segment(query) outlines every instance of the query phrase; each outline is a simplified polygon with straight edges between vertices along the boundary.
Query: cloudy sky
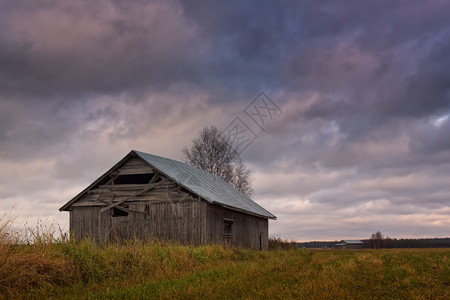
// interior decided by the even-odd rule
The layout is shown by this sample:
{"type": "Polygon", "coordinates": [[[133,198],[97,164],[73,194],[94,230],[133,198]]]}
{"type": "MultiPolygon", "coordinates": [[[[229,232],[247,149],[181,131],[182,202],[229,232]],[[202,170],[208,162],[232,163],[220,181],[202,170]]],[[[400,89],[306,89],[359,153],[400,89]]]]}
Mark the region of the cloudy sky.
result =
{"type": "MultiPolygon", "coordinates": [[[[254,199],[279,218],[270,222],[270,234],[302,241],[368,237],[378,230],[391,237],[450,237],[450,1],[282,1],[207,1],[200,5],[195,1],[147,1],[91,0],[69,1],[43,0],[2,0],[0,6],[0,212],[16,215],[19,222],[33,224],[39,219],[68,226],[68,213],[57,211],[60,207],[133,149],[182,160],[182,150],[203,126],[213,125],[224,129],[237,118],[257,138],[241,153],[253,174],[254,199]],[[277,108],[260,128],[261,117],[250,114],[262,90],[271,99],[265,103],[277,108]]],[[[259,113],[268,115],[262,104],[259,113]]]]}

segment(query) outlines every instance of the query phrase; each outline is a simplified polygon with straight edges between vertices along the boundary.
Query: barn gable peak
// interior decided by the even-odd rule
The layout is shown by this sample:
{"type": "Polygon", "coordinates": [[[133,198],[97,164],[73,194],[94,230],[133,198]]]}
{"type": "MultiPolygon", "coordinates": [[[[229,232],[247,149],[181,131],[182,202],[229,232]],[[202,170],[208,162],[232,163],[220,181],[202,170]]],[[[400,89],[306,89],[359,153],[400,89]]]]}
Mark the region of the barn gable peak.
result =
{"type": "Polygon", "coordinates": [[[156,180],[160,180],[165,178],[174,182],[191,193],[212,204],[216,204],[230,209],[265,218],[276,219],[276,217],[255,202],[247,196],[233,188],[231,185],[219,177],[182,162],[158,156],[135,150],[132,150],[121,160],[84,190],[60,208],[60,211],[68,211],[73,204],[90,191],[101,186],[112,184],[133,184],[156,183],[156,180]]]}

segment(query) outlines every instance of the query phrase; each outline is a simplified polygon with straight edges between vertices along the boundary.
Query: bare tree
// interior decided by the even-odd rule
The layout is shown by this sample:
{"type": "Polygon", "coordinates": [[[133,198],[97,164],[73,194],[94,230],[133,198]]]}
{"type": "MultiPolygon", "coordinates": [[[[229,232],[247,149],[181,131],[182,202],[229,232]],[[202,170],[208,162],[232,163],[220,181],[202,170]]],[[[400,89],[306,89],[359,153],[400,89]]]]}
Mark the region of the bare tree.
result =
{"type": "Polygon", "coordinates": [[[372,234],[371,237],[371,238],[373,249],[377,249],[381,248],[382,244],[382,242],[384,238],[383,234],[379,231],[376,231],[378,232],[372,234]]]}
{"type": "Polygon", "coordinates": [[[250,179],[250,172],[244,164],[237,150],[227,137],[223,136],[215,126],[205,127],[199,132],[198,137],[194,138],[190,147],[182,150],[185,157],[185,162],[195,166],[205,171],[219,176],[232,185],[238,190],[251,197],[253,191],[250,179]]]}

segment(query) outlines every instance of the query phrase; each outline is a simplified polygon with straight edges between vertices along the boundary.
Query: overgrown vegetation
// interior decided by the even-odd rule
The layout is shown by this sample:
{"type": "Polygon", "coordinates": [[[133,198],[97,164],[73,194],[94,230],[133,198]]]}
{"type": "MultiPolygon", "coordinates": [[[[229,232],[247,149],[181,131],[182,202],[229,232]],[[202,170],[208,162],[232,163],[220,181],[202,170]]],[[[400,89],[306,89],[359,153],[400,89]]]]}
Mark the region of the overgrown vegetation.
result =
{"type": "Polygon", "coordinates": [[[268,246],[269,250],[275,250],[286,249],[290,249],[295,247],[295,243],[291,241],[277,237],[270,237],[268,241],[268,246]]]}
{"type": "Polygon", "coordinates": [[[253,298],[301,298],[328,299],[332,298],[375,299],[448,299],[450,287],[450,249],[367,250],[329,250],[283,249],[267,251],[256,251],[244,249],[231,249],[213,245],[199,247],[153,242],[144,244],[136,241],[123,245],[103,245],[99,247],[89,240],[71,241],[64,237],[58,238],[42,229],[33,231],[33,244],[22,239],[11,231],[12,220],[2,220],[0,228],[0,295],[4,298],[159,298],[167,299],[180,298],[210,298],[214,299],[253,298]]]}

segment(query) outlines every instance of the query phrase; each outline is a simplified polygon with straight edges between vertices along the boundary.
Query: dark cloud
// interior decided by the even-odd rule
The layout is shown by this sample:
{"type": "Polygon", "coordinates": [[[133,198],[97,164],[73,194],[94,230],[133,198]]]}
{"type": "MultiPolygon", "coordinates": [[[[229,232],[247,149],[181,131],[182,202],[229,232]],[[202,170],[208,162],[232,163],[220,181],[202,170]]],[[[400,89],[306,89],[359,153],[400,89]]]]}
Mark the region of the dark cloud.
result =
{"type": "Polygon", "coordinates": [[[19,93],[28,97],[41,100],[46,97],[82,97],[94,93],[105,93],[114,94],[135,89],[154,88],[165,88],[170,84],[190,79],[196,61],[200,59],[201,50],[194,25],[187,23],[177,5],[167,5],[163,2],[143,3],[139,5],[122,3],[118,5],[106,0],[97,2],[81,1],[76,3],[47,1],[44,5],[31,5],[9,4],[1,13],[2,22],[8,30],[2,30],[0,44],[0,64],[1,90],[8,95],[19,93]]]}
{"type": "Polygon", "coordinates": [[[423,126],[417,126],[412,133],[413,138],[410,141],[410,145],[411,149],[419,155],[424,155],[431,154],[434,156],[446,155],[447,161],[448,163],[450,156],[450,122],[449,118],[450,116],[450,112],[446,115],[442,116],[424,124],[419,124],[423,126]]]}
{"type": "Polygon", "coordinates": [[[24,216],[34,218],[43,215],[62,220],[64,216],[56,214],[57,207],[78,192],[133,148],[179,159],[181,150],[202,126],[213,124],[224,127],[238,115],[259,135],[243,155],[253,170],[257,200],[278,216],[278,221],[271,223],[273,233],[300,239],[365,237],[378,230],[399,236],[444,235],[450,223],[444,218],[449,209],[450,137],[450,20],[447,1],[424,2],[420,1],[347,1],[344,5],[335,1],[288,1],[281,3],[266,1],[209,1],[200,5],[195,1],[33,1],[20,0],[0,2],[0,165],[5,175],[0,175],[0,204],[3,211],[18,202],[24,216]],[[263,132],[243,111],[261,89],[283,110],[282,116],[269,121],[263,132]],[[44,207],[36,212],[27,209],[27,202],[44,207]]]}

